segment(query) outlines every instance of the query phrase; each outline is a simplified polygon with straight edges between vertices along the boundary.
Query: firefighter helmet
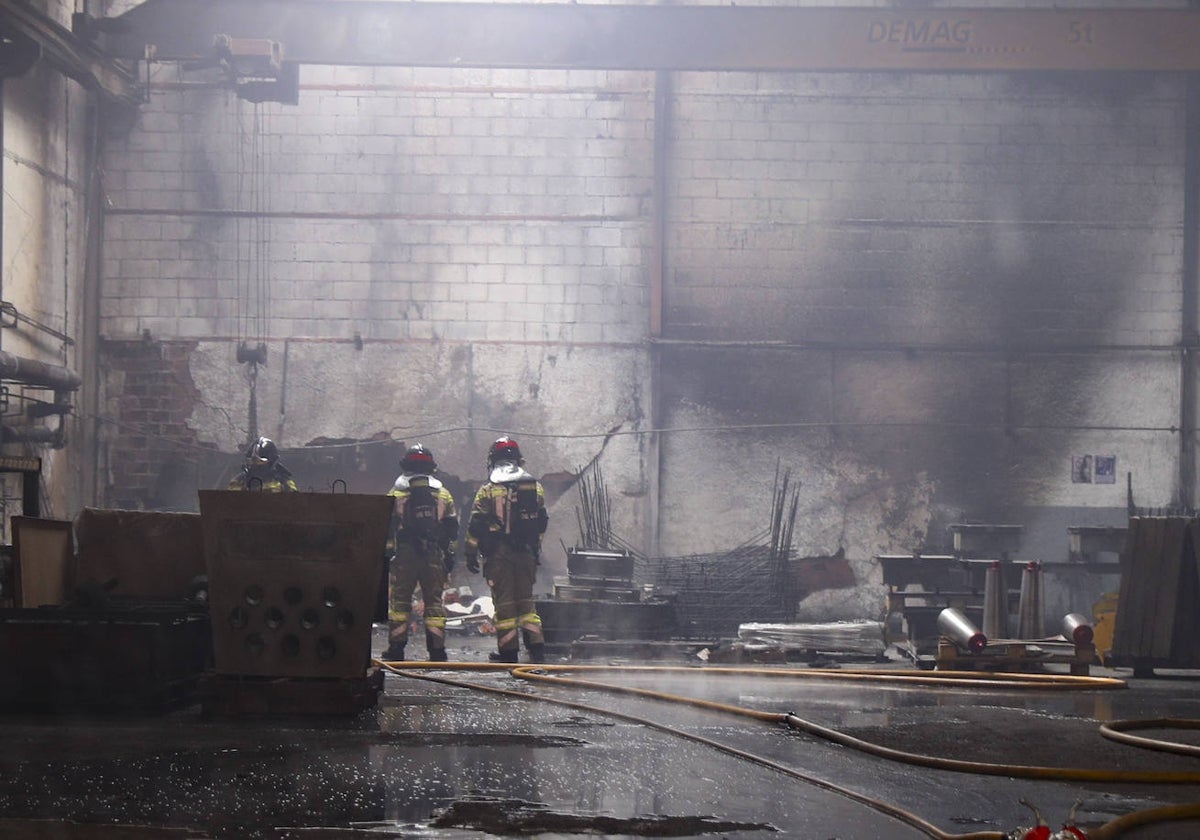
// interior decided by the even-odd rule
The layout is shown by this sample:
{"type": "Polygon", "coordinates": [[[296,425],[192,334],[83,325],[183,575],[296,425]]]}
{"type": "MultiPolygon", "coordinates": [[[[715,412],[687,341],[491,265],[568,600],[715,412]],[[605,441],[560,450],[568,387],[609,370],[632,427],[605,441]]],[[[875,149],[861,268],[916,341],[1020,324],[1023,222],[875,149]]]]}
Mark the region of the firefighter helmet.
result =
{"type": "Polygon", "coordinates": [[[406,473],[432,475],[438,468],[431,451],[422,444],[418,443],[408,448],[400,463],[401,470],[406,473]]]}
{"type": "Polygon", "coordinates": [[[277,446],[270,438],[260,437],[250,445],[246,455],[246,462],[248,466],[256,466],[261,467],[274,465],[278,460],[279,456],[277,446]]]}
{"type": "Polygon", "coordinates": [[[489,448],[487,462],[489,468],[493,467],[497,462],[504,461],[519,463],[523,461],[520,449],[516,441],[506,435],[495,441],[489,448]]]}

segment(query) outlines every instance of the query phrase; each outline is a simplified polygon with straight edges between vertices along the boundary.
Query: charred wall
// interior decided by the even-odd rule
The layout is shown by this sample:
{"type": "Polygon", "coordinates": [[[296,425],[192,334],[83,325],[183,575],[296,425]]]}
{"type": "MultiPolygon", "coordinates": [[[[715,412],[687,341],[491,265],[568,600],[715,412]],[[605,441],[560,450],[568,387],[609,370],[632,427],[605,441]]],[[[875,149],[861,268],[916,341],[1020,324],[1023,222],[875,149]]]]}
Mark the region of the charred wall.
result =
{"type": "Polygon", "coordinates": [[[664,295],[663,426],[698,429],[664,445],[663,540],[692,551],[710,550],[761,528],[776,460],[798,471],[803,506],[796,539],[802,556],[846,551],[861,588],[812,607],[823,618],[848,610],[870,615],[875,553],[947,549],[951,521],[1031,525],[1023,556],[1057,562],[1067,556],[1066,522],[1095,519],[1122,524],[1124,485],[1072,485],[1072,454],[1108,452],[1154,498],[1171,496],[1177,436],[1182,194],[1160,186],[1182,175],[1181,85],[1169,78],[861,76],[757,77],[752,90],[713,90],[703,77],[686,77],[677,88],[673,158],[679,172],[670,201],[671,260],[664,295]]]}
{"type": "MultiPolygon", "coordinates": [[[[675,73],[664,159],[656,159],[653,74],[305,67],[298,106],[247,106],[204,77],[181,79],[162,68],[133,131],[109,142],[102,328],[112,343],[195,342],[187,366],[194,390],[171,390],[179,436],[232,462],[251,429],[276,438],[287,453],[337,444],[360,452],[313,471],[322,481],[345,469],[356,487],[387,485],[400,441],[432,445],[445,472],[468,485],[479,477],[487,444],[501,432],[520,436],[535,472],[559,476],[550,543],[574,543],[573,474],[602,461],[620,535],[664,556],[714,552],[745,542],[766,527],[776,466],[797,471],[801,510],[795,546],[800,557],[844,556],[856,585],[805,599],[823,617],[871,616],[882,602],[875,554],[945,546],[947,523],[967,521],[1025,524],[1038,537],[1026,550],[1049,559],[1066,554],[1062,524],[1078,517],[1120,524],[1124,485],[1071,482],[1072,455],[1106,453],[1134,477],[1144,504],[1166,504],[1176,487],[1184,154],[1181,80],[1166,75],[1077,77],[1024,75],[675,73]],[[653,207],[665,201],[662,335],[650,335],[656,273],[653,207]],[[242,148],[255,137],[272,172],[268,195],[247,194],[242,148]],[[262,342],[267,357],[251,381],[235,350],[241,342],[262,342]],[[255,275],[246,248],[269,245],[269,272],[255,275]],[[265,226],[247,226],[255,200],[273,208],[265,226]]],[[[121,467],[110,498],[153,506],[150,474],[121,467]]],[[[126,421],[110,441],[116,460],[152,437],[126,421]]],[[[104,383],[117,417],[131,379],[111,376],[104,383]]]]}

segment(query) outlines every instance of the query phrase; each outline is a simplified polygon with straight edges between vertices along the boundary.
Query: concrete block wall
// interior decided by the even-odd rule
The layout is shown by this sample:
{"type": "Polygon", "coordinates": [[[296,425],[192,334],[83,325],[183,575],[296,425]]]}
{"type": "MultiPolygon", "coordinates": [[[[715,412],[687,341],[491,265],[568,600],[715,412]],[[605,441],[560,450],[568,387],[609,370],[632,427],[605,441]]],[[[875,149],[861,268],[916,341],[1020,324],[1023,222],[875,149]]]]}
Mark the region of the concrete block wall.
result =
{"type": "MultiPolygon", "coordinates": [[[[252,431],[273,436],[285,449],[351,440],[370,441],[421,440],[435,449],[443,474],[477,481],[486,447],[502,432],[517,434],[539,473],[564,475],[606,452],[627,451],[609,471],[629,502],[616,504],[626,531],[645,530],[643,441],[621,434],[637,426],[648,403],[643,342],[649,326],[646,266],[653,104],[647,74],[450,71],[304,67],[299,106],[254,105],[161,67],[155,91],[132,132],[109,144],[105,167],[111,207],[107,215],[101,328],[110,349],[165,343],[187,348],[194,393],[179,396],[188,418],[186,432],[148,438],[163,462],[198,481],[204,473],[203,447],[234,454],[252,431]],[[263,342],[268,361],[253,372],[235,360],[237,344],[263,342]],[[261,147],[262,188],[249,173],[256,147],[261,147]]],[[[146,506],[187,506],[189,494],[144,480],[137,488],[115,473],[108,494],[146,506]]],[[[574,496],[563,500],[549,539],[574,543],[574,496]]],[[[115,363],[105,386],[119,397],[126,386],[115,363]]],[[[375,492],[357,474],[343,475],[352,492],[375,492]]]]}
{"type": "MultiPolygon", "coordinates": [[[[947,523],[1027,517],[1036,509],[1121,516],[1124,483],[1074,485],[1069,472],[1073,453],[1113,454],[1133,475],[1143,504],[1167,504],[1176,488],[1182,244],[1182,84],[1169,76],[1046,77],[1017,75],[677,73],[672,80],[663,345],[648,346],[653,168],[653,76],[645,74],[303,68],[300,106],[251,106],[192,78],[163,76],[138,125],[105,154],[109,190],[102,330],[111,342],[195,340],[188,367],[196,386],[186,424],[198,443],[232,453],[251,430],[248,407],[255,400],[258,429],[293,447],[327,440],[426,439],[455,476],[475,475],[489,439],[506,430],[535,443],[537,471],[564,477],[599,458],[619,508],[617,530],[634,540],[658,526],[661,554],[716,551],[748,540],[766,526],[776,466],[794,469],[802,496],[796,543],[801,555],[847,554],[858,584],[807,604],[811,617],[862,617],[881,602],[875,554],[945,546],[947,523]],[[251,384],[233,354],[239,341],[265,342],[269,360],[251,384]],[[256,119],[269,171],[257,193],[248,186],[256,119]],[[647,432],[664,427],[657,461],[647,432]]],[[[552,538],[572,544],[574,496],[554,498],[552,538]]]]}
{"type": "Polygon", "coordinates": [[[213,87],[161,89],[153,95],[133,133],[108,151],[107,177],[112,203],[105,256],[106,292],[101,331],[112,339],[142,335],[348,339],[548,342],[621,344],[640,341],[646,331],[645,219],[651,172],[651,97],[643,74],[495,73],[304,67],[299,106],[244,103],[213,87]],[[269,219],[239,218],[238,212],[263,211],[269,219]]]}
{"type": "MultiPolygon", "coordinates": [[[[794,469],[801,486],[796,542],[801,555],[847,554],[860,585],[843,593],[819,593],[806,607],[812,620],[871,614],[881,584],[875,554],[950,548],[946,525],[960,521],[1032,524],[1030,509],[1055,510],[1054,518],[1123,520],[1127,470],[1143,499],[1169,500],[1177,485],[1182,249],[1183,169],[1182,87],[1179,79],[1029,76],[679,74],[675,82],[672,164],[678,173],[668,203],[670,246],[665,333],[674,340],[663,366],[675,374],[662,388],[666,428],[729,430],[676,435],[664,447],[663,542],[689,552],[737,542],[762,528],[776,466],[794,469]],[[1071,483],[1071,455],[1115,454],[1121,481],[1107,485],[1071,483]],[[706,471],[735,476],[761,504],[731,506],[722,492],[695,493],[693,477],[706,471]]],[[[1022,547],[1026,559],[1065,560],[1066,530],[1052,541],[1040,536],[1022,547]]]]}
{"type": "Polygon", "coordinates": [[[1086,344],[1169,345],[1179,338],[1182,191],[1170,189],[1183,165],[1180,80],[1161,76],[1080,78],[901,74],[749,75],[716,85],[710,74],[682,74],[677,83],[673,159],[681,175],[669,200],[673,244],[667,331],[673,336],[723,339],[1037,346],[1086,344]],[[736,285],[741,318],[720,318],[730,285],[736,285]]]}
{"type": "MultiPolygon", "coordinates": [[[[22,75],[3,78],[2,133],[0,216],[4,236],[0,248],[0,298],[12,308],[0,319],[0,349],[19,358],[80,372],[89,360],[84,350],[86,241],[91,219],[86,211],[86,196],[94,170],[90,153],[93,124],[89,115],[89,93],[41,60],[22,75]]],[[[69,517],[85,491],[87,455],[82,451],[84,430],[94,422],[76,391],[57,395],[52,390],[11,381],[6,383],[1,425],[40,440],[61,427],[64,446],[56,448],[44,443],[7,443],[5,454],[42,458],[42,479],[38,502],[42,517],[69,517]],[[36,403],[69,403],[75,407],[65,418],[32,416],[28,410],[36,403]]],[[[22,510],[20,475],[0,475],[0,495],[9,500],[0,519],[0,542],[12,542],[8,519],[22,510]]],[[[67,0],[47,0],[37,4],[39,12],[59,24],[68,25],[75,5],[67,0]]]]}

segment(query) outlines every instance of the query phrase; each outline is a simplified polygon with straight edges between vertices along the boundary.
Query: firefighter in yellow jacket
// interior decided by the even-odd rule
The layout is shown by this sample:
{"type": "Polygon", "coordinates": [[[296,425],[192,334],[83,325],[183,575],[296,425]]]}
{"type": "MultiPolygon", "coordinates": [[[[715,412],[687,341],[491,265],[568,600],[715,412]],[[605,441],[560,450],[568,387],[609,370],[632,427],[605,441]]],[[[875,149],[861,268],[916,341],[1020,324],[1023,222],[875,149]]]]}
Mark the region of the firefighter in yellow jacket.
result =
{"type": "Polygon", "coordinates": [[[535,609],[533,592],[542,539],[548,522],[542,485],[523,468],[524,461],[517,442],[506,436],[498,439],[490,447],[487,458],[488,478],[474,496],[465,548],[466,565],[470,572],[480,572],[479,557],[483,559],[482,570],[491,590],[494,604],[498,651],[490,656],[494,661],[516,663],[522,635],[530,662],[544,662],[544,637],[540,618],[535,609]]]}
{"type": "Polygon", "coordinates": [[[290,471],[279,462],[279,453],[276,445],[270,438],[258,437],[247,450],[241,472],[230,481],[227,490],[245,490],[275,493],[298,492],[298,488],[290,471]]]}
{"type": "Polygon", "coordinates": [[[392,540],[395,552],[390,562],[389,583],[388,646],[382,657],[386,661],[404,661],[414,592],[419,584],[422,595],[428,661],[447,661],[445,642],[446,612],[442,601],[448,575],[454,563],[453,544],[458,535],[459,522],[452,495],[433,474],[437,468],[432,452],[420,443],[408,448],[400,463],[401,471],[388,495],[395,498],[392,521],[392,540]]]}

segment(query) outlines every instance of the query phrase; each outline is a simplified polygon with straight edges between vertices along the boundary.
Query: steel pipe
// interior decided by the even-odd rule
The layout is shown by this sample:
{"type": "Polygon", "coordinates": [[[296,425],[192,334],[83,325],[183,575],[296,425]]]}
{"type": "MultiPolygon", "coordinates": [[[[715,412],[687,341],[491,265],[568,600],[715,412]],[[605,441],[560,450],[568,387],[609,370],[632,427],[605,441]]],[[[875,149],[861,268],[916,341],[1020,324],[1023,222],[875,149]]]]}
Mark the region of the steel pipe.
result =
{"type": "Polygon", "coordinates": [[[5,351],[0,351],[0,379],[10,380],[30,385],[70,391],[76,390],[80,387],[82,380],[79,374],[68,368],[14,355],[5,351]]]}
{"type": "Polygon", "coordinates": [[[61,429],[57,429],[46,426],[37,425],[33,426],[0,426],[0,443],[17,443],[56,444],[60,442],[62,435],[61,429]]]}

